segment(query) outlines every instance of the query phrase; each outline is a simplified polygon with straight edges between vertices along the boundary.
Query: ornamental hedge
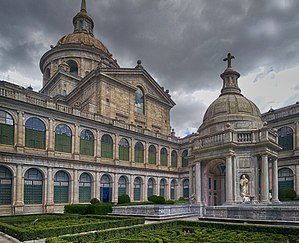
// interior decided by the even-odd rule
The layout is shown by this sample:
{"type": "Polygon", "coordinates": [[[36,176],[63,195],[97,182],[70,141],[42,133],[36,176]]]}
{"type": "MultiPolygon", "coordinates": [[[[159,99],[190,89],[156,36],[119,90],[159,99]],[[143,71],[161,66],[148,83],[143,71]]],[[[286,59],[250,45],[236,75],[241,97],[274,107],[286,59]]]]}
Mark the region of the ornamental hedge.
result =
{"type": "Polygon", "coordinates": [[[64,210],[65,213],[78,214],[86,215],[87,214],[106,215],[109,213],[112,213],[112,204],[106,203],[105,204],[101,204],[97,203],[98,204],[75,204],[65,205],[64,210]]]}
{"type": "Polygon", "coordinates": [[[118,227],[122,227],[134,225],[139,224],[144,224],[144,218],[134,218],[109,216],[87,215],[84,216],[80,215],[67,215],[59,216],[53,215],[33,215],[29,217],[25,216],[18,216],[4,217],[0,219],[0,231],[12,236],[22,241],[39,239],[56,236],[98,230],[108,229],[118,227]],[[52,216],[55,219],[51,219],[52,216]]]}
{"type": "Polygon", "coordinates": [[[250,237],[261,240],[265,242],[299,242],[299,232],[297,228],[270,226],[229,224],[206,222],[184,221],[171,221],[167,222],[142,225],[138,225],[116,229],[104,230],[84,234],[58,237],[46,240],[47,243],[64,243],[73,242],[75,243],[86,242],[147,242],[151,243],[156,242],[220,242],[252,242],[250,237]]]}

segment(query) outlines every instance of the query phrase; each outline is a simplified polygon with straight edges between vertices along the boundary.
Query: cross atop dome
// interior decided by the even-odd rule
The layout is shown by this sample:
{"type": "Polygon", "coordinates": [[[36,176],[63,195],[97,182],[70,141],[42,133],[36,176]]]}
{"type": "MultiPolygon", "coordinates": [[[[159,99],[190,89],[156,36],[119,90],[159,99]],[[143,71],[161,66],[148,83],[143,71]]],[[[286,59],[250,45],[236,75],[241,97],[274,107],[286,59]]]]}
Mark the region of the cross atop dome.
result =
{"type": "Polygon", "coordinates": [[[227,68],[232,68],[231,64],[231,60],[236,58],[230,54],[232,53],[228,53],[226,58],[223,59],[223,61],[227,61],[227,68]]]}
{"type": "Polygon", "coordinates": [[[241,94],[241,91],[238,85],[238,79],[240,76],[240,74],[236,71],[232,69],[232,67],[231,63],[232,59],[235,59],[235,57],[230,54],[232,53],[228,53],[226,58],[223,59],[223,61],[227,62],[227,67],[225,71],[220,75],[223,80],[223,87],[221,91],[221,95],[219,96],[226,94],[241,94]]]}

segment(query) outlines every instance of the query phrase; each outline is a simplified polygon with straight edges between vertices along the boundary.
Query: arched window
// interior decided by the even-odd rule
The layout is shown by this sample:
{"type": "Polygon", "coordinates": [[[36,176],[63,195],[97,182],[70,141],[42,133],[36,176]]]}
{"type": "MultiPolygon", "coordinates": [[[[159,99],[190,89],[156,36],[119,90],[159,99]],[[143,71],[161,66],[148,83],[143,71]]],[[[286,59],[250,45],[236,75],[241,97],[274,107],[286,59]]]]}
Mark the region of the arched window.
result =
{"type": "Polygon", "coordinates": [[[67,60],[67,64],[68,64],[70,68],[70,72],[75,75],[78,75],[78,67],[77,63],[73,60],[69,60],[68,62],[67,60]]]}
{"type": "Polygon", "coordinates": [[[12,174],[9,169],[5,167],[0,165],[0,205],[10,205],[12,202],[12,174]]]}
{"type": "Polygon", "coordinates": [[[154,180],[151,178],[149,178],[148,183],[147,194],[148,198],[154,195],[154,180]]]}
{"type": "Polygon", "coordinates": [[[144,114],[144,94],[141,88],[139,87],[137,87],[137,89],[135,93],[135,110],[137,113],[144,114]]]}
{"type": "Polygon", "coordinates": [[[144,161],[144,148],[142,143],[141,142],[137,142],[135,145],[134,154],[135,154],[134,158],[135,156],[135,162],[138,162],[143,163],[144,161]]]}
{"type": "Polygon", "coordinates": [[[293,130],[289,127],[283,127],[279,129],[277,133],[278,133],[278,143],[282,148],[282,150],[293,150],[293,130]]]}
{"type": "Polygon", "coordinates": [[[45,149],[46,131],[46,129],[44,123],[39,119],[34,117],[27,119],[25,126],[26,127],[25,134],[25,146],[28,147],[32,148],[45,149]]]}
{"type": "Polygon", "coordinates": [[[136,177],[134,181],[134,201],[140,201],[141,199],[141,179],[138,177],[136,177]]]}
{"type": "Polygon", "coordinates": [[[172,167],[176,168],[177,166],[177,153],[174,149],[171,153],[171,167],[172,167]]]}
{"type": "Polygon", "coordinates": [[[43,177],[40,171],[32,168],[32,169],[27,170],[24,177],[24,203],[27,204],[42,204],[43,192],[43,177]]]}
{"type": "Polygon", "coordinates": [[[149,164],[156,164],[156,147],[154,145],[150,145],[148,149],[148,160],[149,164]]]}
{"type": "Polygon", "coordinates": [[[83,173],[80,175],[79,182],[79,202],[82,203],[86,203],[90,202],[91,198],[91,183],[92,183],[90,175],[87,173],[83,173]]]}
{"type": "Polygon", "coordinates": [[[188,150],[184,150],[182,154],[182,167],[188,167],[188,159],[187,158],[188,154],[188,150]]]}
{"type": "Polygon", "coordinates": [[[183,197],[185,198],[189,198],[189,180],[187,179],[186,178],[183,182],[183,197]]]}
{"type": "Polygon", "coordinates": [[[185,198],[189,198],[189,180],[187,179],[186,178],[183,182],[183,197],[185,198]]]}
{"type": "Polygon", "coordinates": [[[110,135],[106,134],[102,136],[101,141],[101,157],[106,158],[113,158],[113,141],[110,135]]]}
{"type": "Polygon", "coordinates": [[[62,171],[59,171],[55,174],[54,179],[54,203],[68,203],[69,201],[69,177],[66,172],[62,171]]]}
{"type": "Polygon", "coordinates": [[[91,131],[85,129],[81,131],[80,138],[80,154],[84,155],[88,155],[93,156],[94,154],[94,137],[91,131]]]}
{"type": "Polygon", "coordinates": [[[294,175],[291,169],[287,168],[283,168],[278,171],[278,181],[279,189],[284,188],[294,188],[294,175]]]}
{"type": "Polygon", "coordinates": [[[71,129],[66,125],[64,124],[60,124],[56,126],[55,133],[55,150],[61,152],[71,153],[72,151],[72,134],[71,129]]]}
{"type": "Polygon", "coordinates": [[[171,200],[175,200],[176,188],[176,181],[174,178],[171,182],[170,191],[170,198],[171,200]]]}
{"type": "Polygon", "coordinates": [[[112,197],[112,193],[111,180],[109,176],[105,174],[105,175],[102,176],[101,179],[100,196],[101,202],[111,202],[112,197]]]}
{"type": "Polygon", "coordinates": [[[165,179],[161,179],[160,184],[160,196],[165,197],[165,193],[166,183],[165,179]]]}
{"type": "Polygon", "coordinates": [[[0,144],[14,145],[14,122],[12,116],[8,113],[6,111],[0,110],[0,144]]]}
{"type": "Polygon", "coordinates": [[[124,138],[122,138],[119,143],[119,159],[122,160],[129,161],[129,145],[128,141],[124,138]]]}
{"type": "Polygon", "coordinates": [[[121,176],[119,179],[118,184],[118,196],[120,196],[124,194],[127,194],[127,180],[125,176],[121,176]]]}
{"type": "Polygon", "coordinates": [[[166,148],[162,148],[160,152],[160,165],[165,166],[167,166],[168,156],[166,148]]]}

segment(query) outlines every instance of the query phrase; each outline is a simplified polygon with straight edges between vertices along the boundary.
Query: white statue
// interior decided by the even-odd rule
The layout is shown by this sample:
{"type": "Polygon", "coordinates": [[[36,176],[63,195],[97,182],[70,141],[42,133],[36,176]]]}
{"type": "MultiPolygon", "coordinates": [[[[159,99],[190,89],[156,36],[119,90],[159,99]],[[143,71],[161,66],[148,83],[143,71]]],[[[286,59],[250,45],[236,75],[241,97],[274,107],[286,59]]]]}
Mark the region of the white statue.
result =
{"type": "Polygon", "coordinates": [[[244,173],[241,177],[240,182],[240,193],[242,197],[247,196],[248,194],[248,184],[249,180],[247,179],[245,174],[244,173]]]}

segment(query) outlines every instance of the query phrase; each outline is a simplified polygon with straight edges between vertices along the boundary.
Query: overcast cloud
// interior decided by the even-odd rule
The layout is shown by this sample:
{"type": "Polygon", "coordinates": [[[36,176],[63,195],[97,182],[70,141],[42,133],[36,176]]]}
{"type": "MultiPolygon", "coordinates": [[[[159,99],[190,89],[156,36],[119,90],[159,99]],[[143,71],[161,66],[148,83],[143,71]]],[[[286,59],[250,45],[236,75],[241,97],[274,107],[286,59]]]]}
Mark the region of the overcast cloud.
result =
{"type": "MultiPolygon", "coordinates": [[[[177,104],[172,113],[172,126],[180,136],[196,130],[200,126],[204,112],[209,104],[219,95],[222,83],[219,76],[225,68],[225,64],[222,60],[229,51],[237,58],[233,61],[233,67],[241,73],[240,86],[244,94],[253,101],[265,112],[271,107],[276,108],[294,103],[299,100],[298,78],[299,74],[299,1],[295,0],[159,0],[87,0],[87,8],[95,23],[95,34],[107,47],[122,67],[135,67],[137,59],[141,59],[144,67],[161,85],[170,90],[172,97],[177,104]]],[[[41,88],[41,75],[39,69],[39,58],[48,50],[50,45],[55,45],[60,37],[73,31],[72,19],[79,10],[81,0],[0,0],[0,79],[9,80],[24,86],[32,85],[36,91],[41,88]]]]}

